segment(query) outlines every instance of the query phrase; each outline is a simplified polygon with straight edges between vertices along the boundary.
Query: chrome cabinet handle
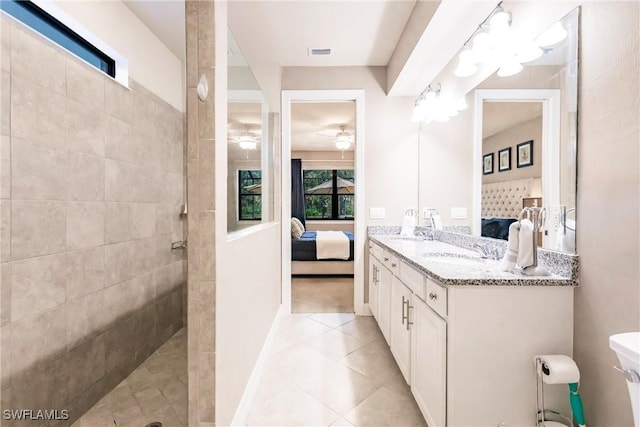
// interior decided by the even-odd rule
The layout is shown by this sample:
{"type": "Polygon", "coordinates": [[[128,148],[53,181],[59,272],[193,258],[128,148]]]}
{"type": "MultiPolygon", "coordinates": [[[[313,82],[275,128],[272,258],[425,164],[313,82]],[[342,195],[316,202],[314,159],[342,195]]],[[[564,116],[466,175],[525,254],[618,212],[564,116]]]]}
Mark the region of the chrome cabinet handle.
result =
{"type": "Polygon", "coordinates": [[[390,260],[389,259],[388,257],[384,257],[384,260],[385,262],[390,260]]]}
{"type": "Polygon", "coordinates": [[[377,269],[376,265],[373,265],[373,276],[372,280],[374,284],[374,286],[377,282],[377,269]]]}
{"type": "Polygon", "coordinates": [[[622,374],[628,382],[635,383],[640,383],[640,374],[637,372],[631,369],[624,369],[614,365],[613,367],[614,369],[622,374]]]}
{"type": "Polygon", "coordinates": [[[392,267],[394,268],[398,265],[396,263],[392,263],[392,267]]]}
{"type": "Polygon", "coordinates": [[[436,300],[438,295],[436,293],[430,292],[432,293],[428,293],[430,294],[428,295],[431,300],[436,300]]]}
{"type": "Polygon", "coordinates": [[[407,317],[405,315],[405,302],[409,303],[407,302],[409,301],[405,301],[405,297],[403,295],[402,297],[402,322],[403,326],[405,324],[405,320],[407,317]]]}
{"type": "Polygon", "coordinates": [[[410,309],[411,309],[414,307],[409,305],[409,300],[407,300],[407,317],[406,330],[409,331],[410,329],[410,325],[414,325],[412,324],[414,323],[409,320],[410,314],[410,309]]]}

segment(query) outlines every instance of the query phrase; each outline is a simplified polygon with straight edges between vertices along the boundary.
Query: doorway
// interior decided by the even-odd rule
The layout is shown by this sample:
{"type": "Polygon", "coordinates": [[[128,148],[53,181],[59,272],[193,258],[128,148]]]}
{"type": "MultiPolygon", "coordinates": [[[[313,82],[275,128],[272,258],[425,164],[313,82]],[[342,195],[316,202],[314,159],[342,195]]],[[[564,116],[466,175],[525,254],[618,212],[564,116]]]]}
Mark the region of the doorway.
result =
{"type": "MultiPolygon", "coordinates": [[[[326,298],[326,292],[319,292],[313,282],[321,280],[330,286],[323,290],[342,293],[336,311],[345,306],[344,290],[352,288],[352,310],[358,315],[365,315],[364,290],[364,243],[365,239],[364,212],[364,90],[313,90],[309,91],[282,91],[282,216],[283,220],[282,235],[282,305],[285,313],[292,313],[292,273],[298,275],[311,272],[313,276],[304,277],[302,281],[296,281],[296,287],[300,289],[297,296],[312,298],[321,294],[326,298]],[[292,269],[292,241],[289,223],[292,213],[292,174],[292,151],[298,158],[306,156],[305,166],[298,172],[303,181],[306,177],[303,199],[308,201],[309,229],[325,230],[349,228],[346,234],[352,233],[350,261],[320,261],[294,264],[292,269]],[[296,114],[308,118],[319,111],[344,110],[351,108],[352,121],[329,114],[314,118],[323,122],[314,132],[319,135],[314,139],[319,143],[326,142],[335,145],[331,153],[326,147],[324,155],[313,154],[314,146],[291,135],[299,131],[293,120],[296,114]],[[351,136],[351,146],[338,150],[337,141],[351,136]],[[331,276],[316,276],[323,271],[331,276]],[[357,183],[349,188],[349,181],[357,183]]],[[[297,301],[297,310],[305,310],[297,301]]],[[[315,310],[323,305],[319,300],[315,310]]]]}

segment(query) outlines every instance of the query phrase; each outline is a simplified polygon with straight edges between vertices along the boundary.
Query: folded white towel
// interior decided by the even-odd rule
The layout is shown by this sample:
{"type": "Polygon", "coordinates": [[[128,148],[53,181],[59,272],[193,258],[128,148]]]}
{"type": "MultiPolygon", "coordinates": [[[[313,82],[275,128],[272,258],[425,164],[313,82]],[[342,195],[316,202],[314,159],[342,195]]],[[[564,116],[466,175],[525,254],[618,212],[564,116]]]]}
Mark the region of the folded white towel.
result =
{"type": "Polygon", "coordinates": [[[521,222],[519,234],[518,253],[516,262],[519,267],[524,268],[533,265],[533,236],[534,230],[533,223],[528,219],[523,219],[521,222]]]}
{"type": "Polygon", "coordinates": [[[512,223],[509,227],[508,242],[507,249],[498,269],[509,272],[513,270],[515,266],[518,255],[520,224],[518,221],[512,223]]]}

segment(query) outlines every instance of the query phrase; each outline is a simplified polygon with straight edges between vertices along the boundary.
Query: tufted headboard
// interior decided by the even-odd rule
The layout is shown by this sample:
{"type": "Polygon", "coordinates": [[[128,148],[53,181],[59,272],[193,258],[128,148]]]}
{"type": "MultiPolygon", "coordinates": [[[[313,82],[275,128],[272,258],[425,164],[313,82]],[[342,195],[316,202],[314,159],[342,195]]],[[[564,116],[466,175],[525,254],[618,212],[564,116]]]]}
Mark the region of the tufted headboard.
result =
{"type": "Polygon", "coordinates": [[[522,199],[528,197],[541,197],[541,178],[528,178],[523,179],[485,184],[482,185],[482,201],[481,214],[482,218],[517,218],[522,209],[522,199]]]}

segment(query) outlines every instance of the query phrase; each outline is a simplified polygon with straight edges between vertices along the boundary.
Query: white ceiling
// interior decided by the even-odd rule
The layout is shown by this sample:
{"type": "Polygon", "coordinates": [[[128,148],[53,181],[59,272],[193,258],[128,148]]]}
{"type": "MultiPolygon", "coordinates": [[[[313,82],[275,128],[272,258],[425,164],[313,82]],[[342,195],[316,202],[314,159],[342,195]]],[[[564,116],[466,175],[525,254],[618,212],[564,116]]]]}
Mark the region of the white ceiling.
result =
{"type": "MultiPolygon", "coordinates": [[[[291,107],[291,151],[337,151],[334,141],[335,135],[339,132],[342,125],[347,132],[353,135],[355,123],[355,105],[353,101],[326,103],[308,102],[301,102],[293,103],[291,107]]],[[[344,151],[353,151],[354,144],[349,149],[344,151]]]]}
{"type": "Polygon", "coordinates": [[[299,1],[255,1],[231,0],[228,9],[230,26],[238,42],[256,63],[276,63],[282,66],[386,66],[402,33],[416,1],[412,0],[299,1]],[[308,57],[308,48],[332,48],[332,55],[308,57]]]}
{"type": "Polygon", "coordinates": [[[184,0],[123,0],[123,2],[167,47],[180,60],[185,64],[186,58],[185,3],[184,0]]]}
{"type": "Polygon", "coordinates": [[[542,102],[484,102],[483,107],[483,116],[482,127],[483,139],[510,128],[526,122],[542,115],[542,102]]]}

